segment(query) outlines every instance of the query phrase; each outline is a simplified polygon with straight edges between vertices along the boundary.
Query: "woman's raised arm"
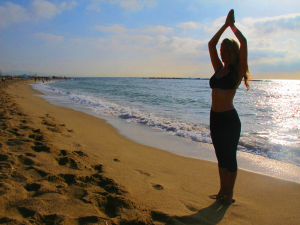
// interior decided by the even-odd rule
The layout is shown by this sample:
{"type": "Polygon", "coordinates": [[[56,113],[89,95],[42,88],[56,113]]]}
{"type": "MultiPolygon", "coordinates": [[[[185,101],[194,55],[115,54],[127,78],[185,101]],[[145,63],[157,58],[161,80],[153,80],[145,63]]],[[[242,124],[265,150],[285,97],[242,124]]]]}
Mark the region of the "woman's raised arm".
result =
{"type": "Polygon", "coordinates": [[[213,65],[214,71],[217,71],[220,67],[224,66],[223,65],[218,55],[217,51],[216,46],[220,38],[223,33],[227,28],[229,25],[226,19],[226,22],[225,23],[213,37],[209,42],[208,45],[211,61],[212,65],[213,65]]]}
{"type": "Polygon", "coordinates": [[[248,69],[248,64],[247,59],[248,55],[247,44],[247,40],[244,36],[235,25],[234,12],[234,10],[231,10],[228,15],[227,18],[226,22],[228,23],[231,28],[231,29],[237,38],[240,43],[240,51],[239,55],[240,61],[239,60],[240,68],[240,79],[242,79],[246,73],[248,69]]]}

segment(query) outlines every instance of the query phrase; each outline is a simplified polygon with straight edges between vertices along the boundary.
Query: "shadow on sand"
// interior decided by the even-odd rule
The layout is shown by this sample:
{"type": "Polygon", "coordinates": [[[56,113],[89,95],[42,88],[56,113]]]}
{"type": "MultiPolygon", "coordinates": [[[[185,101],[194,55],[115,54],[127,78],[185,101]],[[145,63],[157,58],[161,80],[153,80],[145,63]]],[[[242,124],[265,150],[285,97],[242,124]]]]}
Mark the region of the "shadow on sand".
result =
{"type": "Polygon", "coordinates": [[[221,202],[217,201],[208,207],[204,208],[196,213],[188,216],[178,217],[170,217],[166,220],[164,222],[168,225],[197,225],[201,224],[208,225],[215,225],[219,223],[223,220],[225,214],[229,206],[225,206],[219,203],[221,202]]]}

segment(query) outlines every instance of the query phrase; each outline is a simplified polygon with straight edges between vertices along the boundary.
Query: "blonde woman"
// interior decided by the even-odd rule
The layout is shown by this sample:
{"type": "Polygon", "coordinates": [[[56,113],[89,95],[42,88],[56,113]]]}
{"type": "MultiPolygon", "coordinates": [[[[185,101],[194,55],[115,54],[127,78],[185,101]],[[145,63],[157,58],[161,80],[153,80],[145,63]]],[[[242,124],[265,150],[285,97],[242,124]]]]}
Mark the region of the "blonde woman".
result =
{"type": "Polygon", "coordinates": [[[210,117],[210,124],[211,136],[218,162],[220,182],[220,189],[217,195],[213,197],[220,199],[222,204],[229,205],[233,202],[233,193],[237,172],[237,160],[236,155],[241,129],[241,123],[238,115],[234,107],[233,102],[237,89],[243,78],[248,91],[250,74],[249,76],[247,57],[247,40],[235,25],[234,12],[232,9],[228,14],[225,24],[220,29],[209,42],[208,46],[212,65],[214,69],[215,73],[210,80],[210,86],[212,90],[212,103],[210,117]],[[240,46],[235,40],[226,38],[222,41],[220,50],[221,60],[219,57],[217,51],[216,46],[222,34],[229,26],[240,43],[240,46]]]}

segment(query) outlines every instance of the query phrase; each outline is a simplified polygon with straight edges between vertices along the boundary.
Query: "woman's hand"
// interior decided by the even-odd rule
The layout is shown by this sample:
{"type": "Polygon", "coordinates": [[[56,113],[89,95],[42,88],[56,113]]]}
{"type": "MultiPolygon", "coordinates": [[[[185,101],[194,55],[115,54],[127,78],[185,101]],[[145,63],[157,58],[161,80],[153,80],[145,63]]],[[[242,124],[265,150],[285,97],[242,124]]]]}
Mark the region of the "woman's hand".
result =
{"type": "Polygon", "coordinates": [[[225,24],[229,26],[233,25],[235,22],[234,14],[234,10],[232,10],[234,9],[230,10],[227,16],[225,24]]]}

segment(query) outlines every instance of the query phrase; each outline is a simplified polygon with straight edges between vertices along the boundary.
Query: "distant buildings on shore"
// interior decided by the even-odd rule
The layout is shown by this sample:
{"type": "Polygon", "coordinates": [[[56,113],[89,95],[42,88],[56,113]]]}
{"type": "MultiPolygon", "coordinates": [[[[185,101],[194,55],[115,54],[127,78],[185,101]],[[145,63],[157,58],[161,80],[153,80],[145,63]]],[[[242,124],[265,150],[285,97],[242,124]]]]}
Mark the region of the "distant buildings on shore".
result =
{"type": "Polygon", "coordinates": [[[9,75],[1,75],[0,73],[0,77],[5,77],[7,79],[19,78],[34,79],[62,79],[66,80],[71,79],[71,77],[59,76],[61,77],[57,76],[45,76],[29,75],[25,75],[27,74],[21,75],[13,75],[15,76],[9,75]]]}

